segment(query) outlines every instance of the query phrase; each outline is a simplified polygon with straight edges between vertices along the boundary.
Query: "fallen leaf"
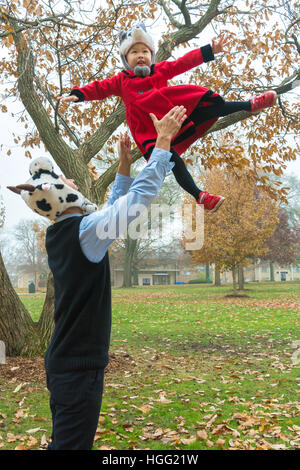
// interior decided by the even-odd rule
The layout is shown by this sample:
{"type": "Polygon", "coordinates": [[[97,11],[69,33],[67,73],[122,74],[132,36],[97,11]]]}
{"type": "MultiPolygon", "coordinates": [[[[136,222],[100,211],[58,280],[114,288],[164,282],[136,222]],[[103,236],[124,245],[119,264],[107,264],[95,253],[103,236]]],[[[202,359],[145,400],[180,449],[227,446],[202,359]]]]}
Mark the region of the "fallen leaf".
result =
{"type": "Polygon", "coordinates": [[[225,440],[223,439],[219,439],[216,441],[216,445],[220,447],[224,448],[225,440]]]}
{"type": "Polygon", "coordinates": [[[198,439],[207,439],[207,432],[204,430],[200,430],[202,431],[197,431],[196,435],[198,439]]]}
{"type": "Polygon", "coordinates": [[[41,443],[40,443],[42,447],[47,447],[48,443],[47,439],[45,434],[43,434],[41,438],[41,443]]]}
{"type": "Polygon", "coordinates": [[[45,431],[47,430],[42,429],[38,427],[39,428],[34,428],[26,431],[26,433],[31,434],[33,434],[41,430],[45,431]]]}
{"type": "Polygon", "coordinates": [[[196,441],[196,437],[191,437],[193,438],[185,439],[181,439],[182,444],[187,445],[189,445],[195,442],[196,441]]]}
{"type": "Polygon", "coordinates": [[[20,391],[20,389],[27,383],[20,383],[15,389],[13,392],[14,393],[16,393],[20,391]]]}
{"type": "Polygon", "coordinates": [[[208,440],[206,442],[206,446],[209,447],[215,446],[214,445],[214,443],[212,441],[208,440]]]}
{"type": "Polygon", "coordinates": [[[137,408],[141,411],[142,411],[143,414],[146,414],[150,412],[151,408],[149,405],[143,405],[139,408],[137,408]]]}
{"type": "Polygon", "coordinates": [[[37,445],[38,442],[37,439],[31,436],[29,436],[29,438],[27,442],[27,446],[29,447],[33,447],[33,446],[37,445]]]}
{"type": "Polygon", "coordinates": [[[22,444],[21,444],[17,446],[17,448],[16,446],[14,450],[27,450],[29,449],[22,444]]]}

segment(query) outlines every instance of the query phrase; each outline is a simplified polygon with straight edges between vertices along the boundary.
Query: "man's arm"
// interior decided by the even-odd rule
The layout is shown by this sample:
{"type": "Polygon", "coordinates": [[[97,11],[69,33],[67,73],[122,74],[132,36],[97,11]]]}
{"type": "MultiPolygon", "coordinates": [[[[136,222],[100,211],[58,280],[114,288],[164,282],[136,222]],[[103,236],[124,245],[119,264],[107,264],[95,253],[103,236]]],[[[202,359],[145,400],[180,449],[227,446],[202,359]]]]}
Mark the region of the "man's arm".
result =
{"type": "Polygon", "coordinates": [[[112,242],[122,234],[130,223],[142,213],[141,209],[145,210],[151,203],[157,194],[161,186],[168,171],[168,166],[171,155],[170,151],[170,143],[172,139],[177,133],[186,117],[185,112],[187,111],[182,107],[174,107],[162,120],[158,121],[155,116],[151,115],[153,122],[158,134],[157,142],[147,165],[140,173],[131,185],[127,194],[119,198],[112,204],[83,218],[80,225],[80,241],[83,252],[88,259],[93,262],[99,262],[105,255],[112,242]]]}
{"type": "Polygon", "coordinates": [[[119,164],[118,169],[113,186],[111,194],[105,205],[106,206],[111,205],[120,197],[126,194],[134,180],[135,179],[130,177],[130,169],[132,164],[131,143],[130,139],[127,132],[124,135],[120,134],[118,145],[119,164]]]}

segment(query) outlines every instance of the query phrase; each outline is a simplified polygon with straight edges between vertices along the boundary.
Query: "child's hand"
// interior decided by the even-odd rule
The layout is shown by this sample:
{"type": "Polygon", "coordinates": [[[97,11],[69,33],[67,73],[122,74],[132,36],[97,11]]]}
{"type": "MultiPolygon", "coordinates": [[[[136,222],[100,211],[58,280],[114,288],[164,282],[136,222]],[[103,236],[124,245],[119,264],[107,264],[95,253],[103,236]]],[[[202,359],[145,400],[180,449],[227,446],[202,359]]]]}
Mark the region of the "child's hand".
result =
{"type": "Polygon", "coordinates": [[[55,99],[62,101],[60,102],[68,102],[66,103],[75,102],[79,100],[80,99],[76,96],[74,95],[71,95],[67,96],[59,96],[55,99]]]}
{"type": "Polygon", "coordinates": [[[226,48],[230,43],[230,41],[226,38],[224,34],[219,38],[221,39],[213,39],[212,42],[212,48],[213,54],[216,54],[222,52],[226,52],[226,48]]]}
{"type": "Polygon", "coordinates": [[[119,156],[120,164],[124,164],[130,167],[132,163],[131,145],[131,141],[129,136],[127,132],[123,135],[124,134],[120,134],[119,140],[118,143],[118,152],[119,156]]]}

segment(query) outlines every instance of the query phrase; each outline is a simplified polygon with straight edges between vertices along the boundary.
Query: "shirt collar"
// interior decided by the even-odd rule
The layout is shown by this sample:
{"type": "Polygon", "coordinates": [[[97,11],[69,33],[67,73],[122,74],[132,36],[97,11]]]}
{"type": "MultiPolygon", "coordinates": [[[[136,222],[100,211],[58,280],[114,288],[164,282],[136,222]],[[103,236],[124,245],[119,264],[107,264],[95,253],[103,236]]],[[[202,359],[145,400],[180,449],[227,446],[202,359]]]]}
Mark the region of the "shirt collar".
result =
{"type": "Polygon", "coordinates": [[[71,213],[73,214],[68,214],[57,217],[54,222],[55,223],[62,221],[71,217],[77,216],[81,216],[84,214],[76,213],[71,213]]]}

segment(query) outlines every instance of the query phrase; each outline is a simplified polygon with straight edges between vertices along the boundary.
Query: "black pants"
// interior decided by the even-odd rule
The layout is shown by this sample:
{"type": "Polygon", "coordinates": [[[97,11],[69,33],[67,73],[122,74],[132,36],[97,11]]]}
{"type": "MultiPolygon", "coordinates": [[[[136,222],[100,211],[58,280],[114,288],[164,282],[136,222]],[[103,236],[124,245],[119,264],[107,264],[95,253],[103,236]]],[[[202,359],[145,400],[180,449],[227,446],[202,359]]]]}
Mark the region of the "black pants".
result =
{"type": "MultiPolygon", "coordinates": [[[[209,120],[217,117],[226,116],[242,110],[246,110],[250,111],[251,108],[250,101],[244,102],[225,102],[203,107],[201,104],[193,111],[189,117],[194,123],[196,127],[209,120]]],[[[177,182],[184,190],[190,194],[197,200],[199,199],[199,195],[202,190],[196,185],[183,160],[175,151],[175,150],[171,148],[172,156],[170,160],[171,161],[175,162],[175,166],[173,167],[172,171],[177,182]]],[[[149,154],[144,156],[148,159],[149,154]]],[[[176,144],[175,140],[174,144],[176,144]]]]}
{"type": "Polygon", "coordinates": [[[52,416],[52,441],[48,446],[48,450],[91,450],[98,423],[102,400],[104,376],[104,369],[96,370],[73,371],[58,373],[47,373],[47,386],[50,392],[50,405],[52,416]]]}

